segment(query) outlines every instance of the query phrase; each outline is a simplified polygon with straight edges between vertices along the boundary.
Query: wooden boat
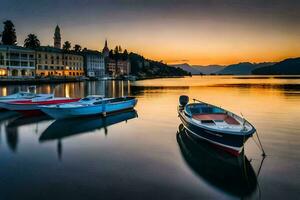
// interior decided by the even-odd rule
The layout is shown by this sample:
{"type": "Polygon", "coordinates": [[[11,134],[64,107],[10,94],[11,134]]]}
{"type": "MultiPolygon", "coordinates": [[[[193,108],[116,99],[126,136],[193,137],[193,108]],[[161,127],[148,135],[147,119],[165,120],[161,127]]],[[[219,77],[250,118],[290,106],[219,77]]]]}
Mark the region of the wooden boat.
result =
{"type": "Polygon", "coordinates": [[[54,98],[52,97],[47,98],[49,99],[41,98],[35,98],[31,100],[22,100],[6,102],[4,104],[5,108],[9,110],[14,111],[21,113],[25,115],[31,115],[29,116],[36,115],[44,113],[42,111],[41,113],[40,106],[45,105],[55,105],[59,104],[75,102],[81,100],[78,98],[74,98],[58,97],[54,98]]]}
{"type": "Polygon", "coordinates": [[[214,144],[235,155],[240,154],[243,149],[244,145],[248,138],[252,136],[256,131],[256,130],[248,121],[241,117],[233,113],[216,106],[203,102],[197,100],[193,103],[189,103],[189,96],[181,96],[179,100],[180,104],[178,108],[178,113],[181,120],[186,129],[198,138],[205,140],[214,144]]]}
{"type": "Polygon", "coordinates": [[[41,110],[48,115],[56,119],[70,118],[94,115],[104,114],[116,112],[124,110],[133,109],[138,101],[133,97],[106,98],[90,96],[82,99],[75,103],[70,103],[57,105],[43,106],[40,107],[41,110]]]}
{"type": "Polygon", "coordinates": [[[19,101],[30,102],[30,101],[35,99],[36,100],[40,100],[45,99],[54,98],[54,95],[52,94],[39,94],[28,92],[19,92],[11,95],[5,96],[0,97],[0,109],[7,110],[6,107],[6,103],[8,102],[19,101]]]}
{"type": "Polygon", "coordinates": [[[182,156],[186,163],[196,175],[213,187],[223,192],[238,198],[243,199],[247,197],[251,197],[258,187],[257,179],[257,175],[252,166],[250,162],[244,154],[240,154],[240,155],[236,157],[229,154],[219,149],[214,147],[211,143],[206,142],[202,140],[196,140],[190,132],[181,125],[177,133],[177,140],[182,156]]]}

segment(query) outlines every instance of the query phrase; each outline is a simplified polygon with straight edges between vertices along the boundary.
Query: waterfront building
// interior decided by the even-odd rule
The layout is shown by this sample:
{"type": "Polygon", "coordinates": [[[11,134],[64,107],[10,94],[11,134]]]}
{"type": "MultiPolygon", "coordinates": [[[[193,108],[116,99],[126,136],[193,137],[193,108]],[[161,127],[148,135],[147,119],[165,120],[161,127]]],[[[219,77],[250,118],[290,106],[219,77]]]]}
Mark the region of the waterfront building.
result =
{"type": "Polygon", "coordinates": [[[103,55],[100,52],[96,51],[88,50],[84,50],[82,53],[84,57],[84,65],[85,73],[87,77],[92,77],[99,78],[104,77],[105,73],[105,63],[103,55]]]}
{"type": "Polygon", "coordinates": [[[129,60],[120,60],[122,59],[117,60],[109,59],[109,61],[107,63],[107,68],[108,74],[114,77],[123,76],[129,75],[131,71],[131,66],[129,60]]]}
{"type": "Polygon", "coordinates": [[[70,51],[71,52],[66,52],[61,49],[56,48],[48,46],[42,46],[36,49],[37,62],[36,60],[36,75],[41,77],[46,76],[82,76],[84,75],[83,64],[83,60],[84,62],[83,56],[77,53],[70,51]]]}
{"type": "Polygon", "coordinates": [[[0,76],[5,76],[9,77],[12,76],[16,78],[17,77],[34,77],[35,75],[35,51],[18,46],[10,45],[0,45],[0,76]]]}
{"type": "Polygon", "coordinates": [[[64,58],[63,63],[65,67],[65,76],[84,76],[84,57],[78,53],[77,53],[73,51],[69,51],[63,54],[64,58]]]}
{"type": "Polygon", "coordinates": [[[61,38],[60,29],[58,25],[57,25],[55,29],[54,38],[54,47],[60,49],[61,49],[61,38]]]}

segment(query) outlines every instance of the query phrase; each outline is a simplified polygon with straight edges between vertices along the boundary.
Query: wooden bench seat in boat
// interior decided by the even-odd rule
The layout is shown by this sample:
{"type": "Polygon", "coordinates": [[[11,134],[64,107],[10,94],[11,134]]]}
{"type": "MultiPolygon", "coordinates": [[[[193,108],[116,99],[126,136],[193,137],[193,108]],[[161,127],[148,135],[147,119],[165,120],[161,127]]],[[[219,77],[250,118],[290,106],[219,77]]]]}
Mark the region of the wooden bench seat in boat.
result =
{"type": "Polygon", "coordinates": [[[240,123],[235,119],[227,114],[219,113],[215,114],[195,114],[192,116],[194,119],[202,121],[202,120],[206,121],[204,120],[224,120],[227,124],[236,125],[240,125],[240,123]]]}

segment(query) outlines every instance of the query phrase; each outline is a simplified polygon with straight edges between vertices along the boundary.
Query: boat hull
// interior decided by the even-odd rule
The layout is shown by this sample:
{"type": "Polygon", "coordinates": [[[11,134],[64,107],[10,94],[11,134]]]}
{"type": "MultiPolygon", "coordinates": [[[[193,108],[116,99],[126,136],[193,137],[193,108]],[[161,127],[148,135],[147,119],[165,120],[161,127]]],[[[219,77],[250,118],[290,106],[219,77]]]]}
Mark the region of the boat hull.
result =
{"type": "Polygon", "coordinates": [[[246,133],[242,135],[240,134],[226,133],[214,130],[209,130],[205,128],[194,124],[186,117],[184,115],[182,112],[179,112],[179,116],[185,128],[195,137],[199,139],[204,140],[213,144],[217,147],[222,149],[234,155],[238,155],[242,152],[244,144],[248,139],[248,138],[252,136],[255,131],[254,127],[251,132],[246,133]]]}
{"type": "Polygon", "coordinates": [[[18,112],[24,115],[31,115],[29,116],[35,115],[39,115],[44,113],[40,110],[40,106],[45,105],[49,105],[58,104],[75,102],[79,100],[80,99],[61,99],[57,100],[53,99],[55,100],[41,101],[36,102],[28,101],[22,101],[5,103],[4,108],[9,110],[18,112]]]}
{"type": "Polygon", "coordinates": [[[73,118],[85,116],[99,115],[104,114],[112,113],[120,111],[125,110],[133,109],[137,102],[136,98],[128,101],[116,103],[103,104],[93,105],[82,106],[66,108],[62,107],[40,107],[41,110],[46,114],[50,116],[55,119],[73,118]]]}

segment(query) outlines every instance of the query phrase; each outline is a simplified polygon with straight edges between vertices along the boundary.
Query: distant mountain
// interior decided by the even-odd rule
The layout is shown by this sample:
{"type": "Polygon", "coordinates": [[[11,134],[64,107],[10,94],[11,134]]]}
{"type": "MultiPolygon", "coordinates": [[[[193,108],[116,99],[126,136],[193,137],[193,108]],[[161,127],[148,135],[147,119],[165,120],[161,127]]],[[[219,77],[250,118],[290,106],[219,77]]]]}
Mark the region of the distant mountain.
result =
{"type": "Polygon", "coordinates": [[[251,75],[253,70],[258,68],[268,66],[273,64],[275,63],[264,62],[266,63],[261,63],[255,64],[257,63],[241,62],[243,63],[233,64],[228,66],[222,70],[218,72],[217,73],[221,75],[251,75]]]}
{"type": "Polygon", "coordinates": [[[215,65],[202,66],[196,65],[190,65],[186,63],[181,64],[171,65],[174,67],[180,68],[194,75],[201,74],[214,74],[223,69],[224,67],[225,66],[215,65]]]}
{"type": "Polygon", "coordinates": [[[293,58],[287,59],[272,65],[259,68],[253,70],[253,74],[262,75],[300,75],[300,57],[298,58],[293,58]]]}
{"type": "Polygon", "coordinates": [[[202,66],[196,65],[198,66],[194,65],[192,67],[199,70],[202,74],[216,74],[220,71],[224,69],[227,66],[215,65],[202,66]]]}
{"type": "Polygon", "coordinates": [[[179,68],[183,70],[192,74],[200,74],[201,72],[197,69],[193,68],[193,67],[186,63],[182,63],[184,64],[169,65],[176,68],[179,68]]]}

